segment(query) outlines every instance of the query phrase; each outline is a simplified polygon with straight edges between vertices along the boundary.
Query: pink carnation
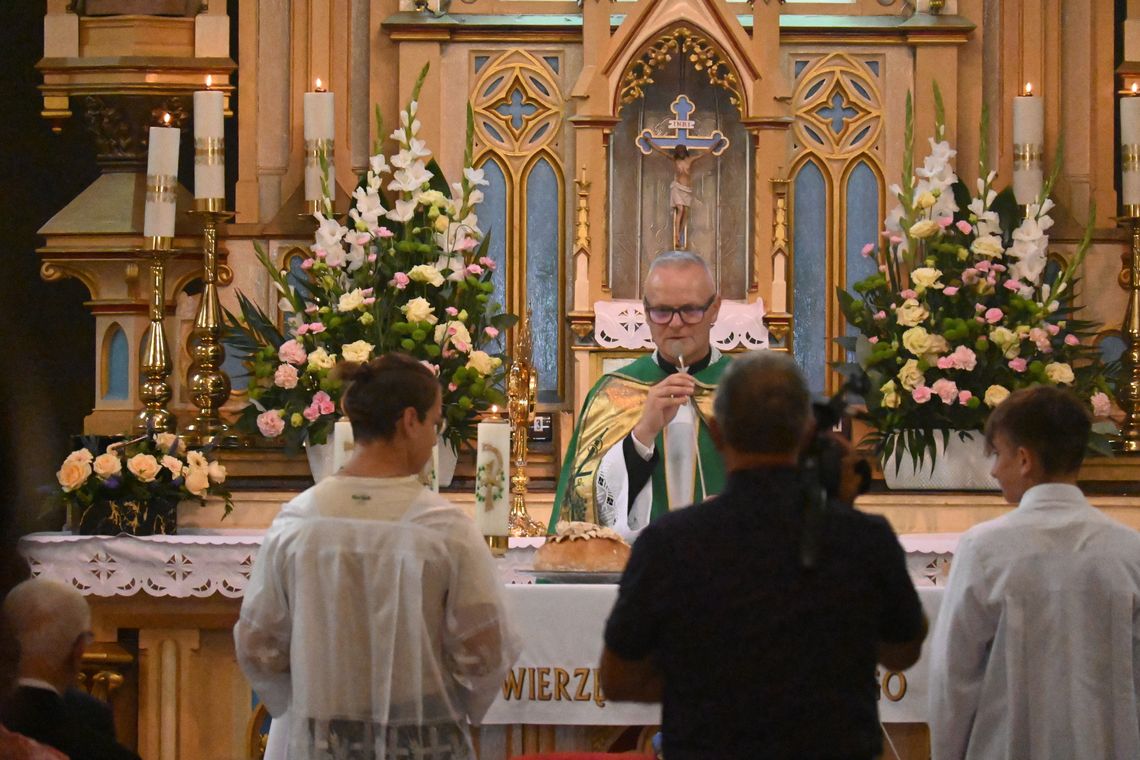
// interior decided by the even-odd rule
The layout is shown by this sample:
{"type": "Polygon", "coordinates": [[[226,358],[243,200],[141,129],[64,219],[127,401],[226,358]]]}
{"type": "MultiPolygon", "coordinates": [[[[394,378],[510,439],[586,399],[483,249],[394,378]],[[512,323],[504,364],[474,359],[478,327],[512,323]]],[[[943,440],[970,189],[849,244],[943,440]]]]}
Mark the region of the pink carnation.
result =
{"type": "Polygon", "coordinates": [[[492,326],[488,326],[484,328],[485,334],[492,339],[497,337],[499,334],[499,330],[492,326]]]}
{"type": "Polygon", "coordinates": [[[494,260],[489,257],[481,257],[478,262],[487,269],[491,271],[494,271],[496,267],[494,260]]]}
{"type": "Polygon", "coordinates": [[[1064,344],[1071,346],[1075,346],[1080,344],[1079,338],[1075,335],[1070,333],[1064,336],[1064,344]]]}
{"type": "Polygon", "coordinates": [[[274,384],[282,388],[287,389],[295,388],[298,382],[298,372],[296,367],[291,364],[285,363],[279,365],[274,374],[274,384]]]}
{"type": "Polygon", "coordinates": [[[968,390],[960,390],[958,396],[958,402],[963,405],[967,404],[973,396],[972,392],[968,390]]]}
{"type": "Polygon", "coordinates": [[[1019,280],[1015,279],[1010,279],[1003,282],[1003,287],[1009,290],[1014,292],[1018,291],[1023,287],[1019,280]]]}
{"type": "Polygon", "coordinates": [[[362,302],[365,306],[369,306],[375,304],[376,298],[371,296],[370,297],[364,298],[362,302]]]}
{"type": "Polygon", "coordinates": [[[935,381],[930,390],[939,397],[944,404],[950,405],[957,399],[958,393],[958,389],[955,382],[944,378],[935,381]]]}
{"type": "Polygon", "coordinates": [[[311,404],[303,410],[302,414],[305,419],[311,422],[315,421],[320,415],[319,409],[311,404]]]}
{"type": "Polygon", "coordinates": [[[946,286],[943,290],[944,295],[949,296],[954,296],[959,292],[959,288],[956,286],[946,286]]]}
{"type": "Polygon", "coordinates": [[[300,265],[302,270],[307,271],[312,268],[314,263],[313,259],[307,258],[302,261],[300,265]]]}
{"type": "Polygon", "coordinates": [[[952,362],[952,367],[959,370],[972,371],[975,369],[977,360],[975,352],[966,346],[958,346],[949,356],[952,362]]]}
{"type": "Polygon", "coordinates": [[[316,334],[325,331],[325,327],[322,322],[313,322],[308,325],[310,334],[316,334]]]}
{"type": "MultiPolygon", "coordinates": [[[[453,306],[447,306],[445,312],[450,316],[458,316],[458,309],[453,306]]],[[[450,332],[454,332],[453,328],[450,332]]]]}
{"type": "Polygon", "coordinates": [[[375,253],[370,253],[367,257],[367,261],[370,263],[375,262],[377,259],[377,254],[375,253]]]}
{"type": "Polygon", "coordinates": [[[325,391],[318,391],[313,398],[312,404],[318,407],[321,414],[332,414],[335,410],[335,406],[330,397],[325,391]]]}
{"type": "Polygon", "coordinates": [[[1012,371],[1020,373],[1025,372],[1027,368],[1027,362],[1025,358],[1017,357],[1008,361],[1008,365],[1012,371]]]}
{"type": "Polygon", "coordinates": [[[988,272],[993,264],[987,260],[983,260],[976,263],[974,268],[978,271],[983,272],[988,272]]]}
{"type": "Polygon", "coordinates": [[[1034,327],[1029,332],[1029,339],[1034,342],[1038,349],[1044,353],[1048,353],[1052,351],[1049,333],[1045,329],[1034,327]]]}
{"type": "Polygon", "coordinates": [[[472,275],[479,276],[483,274],[484,270],[480,265],[476,264],[471,264],[466,267],[466,272],[472,275]]]}
{"type": "Polygon", "coordinates": [[[996,307],[993,307],[985,311],[984,316],[985,320],[990,324],[995,324],[1001,321],[1004,315],[1001,309],[996,307]]]}
{"type": "Polygon", "coordinates": [[[969,235],[973,231],[973,227],[968,221],[964,220],[959,220],[956,224],[957,229],[963,234],[969,235]]]}
{"type": "Polygon", "coordinates": [[[880,310],[873,315],[873,318],[878,321],[885,320],[887,316],[886,312],[884,310],[880,310]]]}
{"type": "Polygon", "coordinates": [[[454,251],[461,252],[468,251],[474,249],[477,245],[477,241],[471,237],[463,237],[454,247],[454,251]]]}
{"type": "Polygon", "coordinates": [[[952,369],[954,364],[952,357],[947,355],[948,356],[942,356],[937,359],[937,367],[942,370],[952,369]]]}
{"type": "Polygon", "coordinates": [[[975,306],[975,312],[980,313],[984,311],[986,307],[982,304],[980,303],[976,303],[975,306]]]}
{"type": "Polygon", "coordinates": [[[453,383],[449,383],[448,388],[449,392],[453,392],[457,390],[459,388],[458,387],[455,383],[451,382],[453,383]]]}
{"type": "Polygon", "coordinates": [[[874,250],[874,243],[867,243],[862,247],[861,252],[862,257],[869,257],[874,250]]]}
{"type": "Polygon", "coordinates": [[[946,216],[941,216],[936,221],[940,228],[945,229],[951,225],[953,221],[952,217],[946,216]]]}
{"type": "Polygon", "coordinates": [[[294,330],[294,334],[299,337],[304,335],[309,332],[309,324],[301,324],[294,330]]]}
{"type": "Polygon", "coordinates": [[[872,336],[868,338],[868,342],[873,345],[878,343],[879,341],[879,337],[877,336],[872,336]]]}
{"type": "Polygon", "coordinates": [[[918,296],[917,292],[912,289],[905,289],[900,292],[900,296],[904,299],[916,299],[918,296]]]}
{"type": "Polygon", "coordinates": [[[1109,416],[1111,412],[1111,403],[1107,395],[1103,392],[1097,392],[1090,397],[1090,402],[1095,416],[1099,418],[1105,418],[1109,416]]]}
{"type": "Polygon", "coordinates": [[[282,343],[279,348],[278,352],[278,356],[281,361],[293,364],[300,365],[307,361],[307,353],[303,346],[296,340],[291,339],[282,343]]]}
{"type": "Polygon", "coordinates": [[[394,234],[391,230],[386,227],[381,227],[375,232],[375,236],[379,238],[384,239],[390,238],[394,236],[394,234]]]}
{"type": "Polygon", "coordinates": [[[283,432],[285,425],[284,421],[278,410],[269,410],[257,416],[256,421],[257,426],[260,432],[264,437],[271,438],[277,437],[283,432]]]}
{"type": "Polygon", "coordinates": [[[912,397],[915,402],[921,404],[926,403],[932,398],[932,392],[931,388],[924,385],[920,385],[913,389],[912,393],[912,397]]]}
{"type": "Polygon", "coordinates": [[[1052,323],[1048,323],[1045,328],[1050,336],[1056,336],[1059,332],[1061,328],[1057,325],[1052,323]]]}
{"type": "Polygon", "coordinates": [[[398,289],[405,289],[410,282],[410,279],[406,273],[400,272],[396,272],[393,277],[390,283],[398,289]]]}
{"type": "Polygon", "coordinates": [[[972,268],[968,268],[962,271],[962,279],[964,284],[968,285],[972,285],[977,283],[979,279],[978,270],[972,268]]]}

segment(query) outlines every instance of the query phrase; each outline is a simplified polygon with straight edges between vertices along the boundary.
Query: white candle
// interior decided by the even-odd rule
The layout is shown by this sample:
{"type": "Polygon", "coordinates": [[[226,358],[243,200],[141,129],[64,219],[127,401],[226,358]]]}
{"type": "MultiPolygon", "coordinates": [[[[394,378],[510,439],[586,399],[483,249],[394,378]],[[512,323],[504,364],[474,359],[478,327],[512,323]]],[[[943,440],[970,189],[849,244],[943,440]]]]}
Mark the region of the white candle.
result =
{"type": "Polygon", "coordinates": [[[508,475],[510,458],[510,423],[504,419],[487,419],[477,424],[476,488],[475,515],[476,524],[484,536],[507,536],[509,531],[509,512],[510,504],[508,484],[508,475]]]}
{"type": "Polygon", "coordinates": [[[1120,99],[1121,149],[1121,199],[1123,204],[1131,206],[1140,205],[1140,96],[1137,96],[1137,84],[1132,86],[1132,94],[1120,99]]]}
{"type": "Polygon", "coordinates": [[[324,91],[318,78],[316,85],[316,91],[304,93],[305,182],[305,200],[310,201],[317,201],[323,198],[322,185],[322,174],[318,152],[323,151],[328,163],[328,190],[330,195],[334,194],[335,185],[334,154],[333,148],[335,121],[334,112],[334,93],[324,91]]]}
{"type": "Polygon", "coordinates": [[[1121,145],[1140,145],[1140,98],[1136,94],[1137,90],[1133,89],[1133,94],[1120,99],[1121,145]]]}
{"type": "Polygon", "coordinates": [[[149,131],[149,141],[144,214],[144,237],[174,237],[176,208],[175,191],[177,182],[180,130],[176,128],[162,127],[151,127],[149,131]]]}
{"type": "MultiPolygon", "coordinates": [[[[225,197],[224,162],[224,130],[223,121],[224,99],[223,92],[207,90],[193,92],[195,153],[194,168],[195,197],[200,199],[221,198],[225,197]]],[[[207,78],[207,87],[211,84],[207,78]]]]}
{"type": "Polygon", "coordinates": [[[1044,140],[1044,103],[1042,98],[1031,95],[1032,87],[1027,82],[1024,94],[1014,98],[1013,123],[1014,158],[1013,189],[1016,201],[1023,206],[1035,202],[1040,194],[1043,184],[1042,152],[1044,140]]]}
{"type": "Polygon", "coordinates": [[[1042,98],[1030,94],[1032,90],[1031,85],[1027,84],[1025,94],[1014,97],[1013,110],[1013,142],[1018,145],[1034,145],[1041,146],[1044,142],[1044,102],[1042,98]]]}

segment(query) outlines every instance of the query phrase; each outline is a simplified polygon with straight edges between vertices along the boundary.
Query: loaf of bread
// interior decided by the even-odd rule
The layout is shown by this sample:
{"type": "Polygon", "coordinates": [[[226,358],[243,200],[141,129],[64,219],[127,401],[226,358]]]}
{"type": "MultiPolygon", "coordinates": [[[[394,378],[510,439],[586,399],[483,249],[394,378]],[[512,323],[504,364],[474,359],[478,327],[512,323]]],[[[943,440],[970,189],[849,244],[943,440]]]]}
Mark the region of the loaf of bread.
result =
{"type": "Polygon", "coordinates": [[[546,541],[536,552],[534,566],[535,571],[619,572],[623,570],[629,558],[631,547],[612,529],[585,522],[569,522],[563,521],[558,523],[555,535],[549,536],[546,541]]]}

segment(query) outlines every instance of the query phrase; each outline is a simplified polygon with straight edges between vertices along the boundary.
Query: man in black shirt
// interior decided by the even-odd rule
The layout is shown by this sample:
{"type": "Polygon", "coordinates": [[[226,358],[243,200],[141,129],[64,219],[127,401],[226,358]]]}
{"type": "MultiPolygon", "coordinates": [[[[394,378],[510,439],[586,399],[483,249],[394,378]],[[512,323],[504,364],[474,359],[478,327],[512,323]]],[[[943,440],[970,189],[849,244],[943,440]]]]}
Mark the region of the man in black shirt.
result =
{"type": "Polygon", "coordinates": [[[818,562],[805,569],[801,556],[807,490],[796,461],[813,428],[809,392],[793,360],[782,354],[760,352],[734,362],[722,378],[715,403],[713,433],[729,474],[723,494],[690,508],[662,516],[641,532],[621,581],[619,596],[606,626],[601,678],[607,698],[622,701],[663,701],[663,753],[671,760],[748,758],[873,758],[882,750],[877,714],[875,664],[901,671],[917,661],[927,625],[897,539],[885,519],[833,504],[817,529],[818,562]]]}

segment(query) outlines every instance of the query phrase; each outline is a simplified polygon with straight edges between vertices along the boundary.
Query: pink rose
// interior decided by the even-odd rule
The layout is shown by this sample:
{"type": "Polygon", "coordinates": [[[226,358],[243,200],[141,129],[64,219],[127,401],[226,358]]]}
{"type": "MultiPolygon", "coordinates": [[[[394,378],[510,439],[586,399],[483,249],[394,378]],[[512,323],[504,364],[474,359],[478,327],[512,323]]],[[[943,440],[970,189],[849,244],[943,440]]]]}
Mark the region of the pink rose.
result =
{"type": "Polygon", "coordinates": [[[281,434],[284,430],[285,424],[279,410],[270,410],[257,416],[256,421],[257,426],[260,432],[264,437],[273,438],[281,434]]]}
{"type": "Polygon", "coordinates": [[[1097,392],[1090,397],[1090,402],[1095,416],[1099,418],[1105,418],[1109,416],[1111,412],[1111,403],[1107,395],[1103,392],[1097,392]]]}
{"type": "Polygon", "coordinates": [[[1071,346],[1075,346],[1080,344],[1080,341],[1078,337],[1071,333],[1064,336],[1064,344],[1071,346]]]}
{"type": "Polygon", "coordinates": [[[953,381],[946,379],[940,379],[935,381],[931,387],[931,391],[939,397],[944,404],[950,405],[958,398],[958,389],[956,385],[953,381]]]}
{"type": "Polygon", "coordinates": [[[278,351],[278,356],[281,361],[297,365],[301,365],[307,361],[307,353],[303,346],[296,339],[292,339],[282,343],[278,351]]]}
{"type": "Polygon", "coordinates": [[[320,415],[319,409],[315,405],[311,404],[303,410],[302,414],[305,419],[311,422],[315,421],[320,415]]]}
{"type": "Polygon", "coordinates": [[[283,363],[278,366],[274,376],[274,384],[282,388],[287,389],[295,388],[298,382],[298,375],[297,368],[291,364],[283,363]]]}
{"type": "Polygon", "coordinates": [[[973,396],[972,392],[968,390],[961,390],[958,395],[958,402],[963,405],[967,404],[973,396]]]}
{"type": "Polygon", "coordinates": [[[968,221],[964,220],[959,220],[956,224],[957,229],[963,234],[969,235],[973,231],[973,227],[968,221]]]}
{"type": "Polygon", "coordinates": [[[494,260],[489,257],[481,257],[478,262],[487,269],[491,271],[494,271],[496,267],[494,260]]]}
{"type": "Polygon", "coordinates": [[[985,311],[984,316],[985,320],[990,324],[995,324],[1001,321],[1004,315],[1001,309],[996,307],[993,307],[985,311]]]}
{"type": "Polygon", "coordinates": [[[943,289],[944,295],[949,296],[954,296],[959,292],[959,288],[956,286],[948,286],[943,289]]]}
{"type": "Polygon", "coordinates": [[[1008,367],[1015,372],[1022,373],[1026,371],[1027,367],[1027,362],[1025,358],[1017,357],[1008,361],[1008,367]]]}
{"type": "Polygon", "coordinates": [[[861,251],[861,255],[866,258],[870,256],[874,250],[875,247],[873,243],[867,243],[862,247],[861,251]]]}
{"type": "Polygon", "coordinates": [[[405,289],[411,281],[408,275],[402,272],[396,272],[390,284],[394,285],[398,289],[405,289]]]}
{"type": "Polygon", "coordinates": [[[488,326],[484,328],[484,332],[488,337],[492,338],[496,338],[499,334],[499,330],[492,326],[488,326]]]}
{"type": "Polygon", "coordinates": [[[915,402],[921,404],[926,403],[932,398],[932,389],[924,385],[920,385],[913,389],[912,393],[912,397],[915,402]]]}
{"type": "Polygon", "coordinates": [[[483,274],[484,270],[480,265],[476,264],[471,264],[466,267],[466,272],[472,275],[479,276],[483,274]]]}

